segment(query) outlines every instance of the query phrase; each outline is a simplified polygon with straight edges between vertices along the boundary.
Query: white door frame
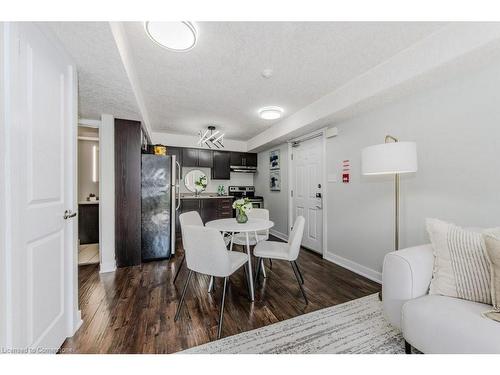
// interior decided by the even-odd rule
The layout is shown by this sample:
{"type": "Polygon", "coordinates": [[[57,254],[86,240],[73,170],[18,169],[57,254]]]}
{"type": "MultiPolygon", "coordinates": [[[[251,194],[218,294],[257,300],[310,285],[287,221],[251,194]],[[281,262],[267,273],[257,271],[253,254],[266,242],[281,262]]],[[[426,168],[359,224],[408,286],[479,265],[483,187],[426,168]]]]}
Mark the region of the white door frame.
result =
{"type": "MultiPolygon", "coordinates": [[[[87,119],[78,119],[78,126],[90,127],[99,129],[98,137],[99,141],[99,158],[98,162],[99,168],[99,263],[99,273],[115,272],[116,268],[114,242],[114,174],[109,172],[114,172],[114,160],[110,159],[114,151],[113,144],[114,140],[113,131],[114,118],[110,115],[102,114],[101,120],[87,119]]],[[[76,205],[78,206],[78,195],[76,205]]]]}
{"type": "Polygon", "coordinates": [[[299,141],[304,141],[311,138],[317,137],[321,137],[322,145],[321,155],[322,161],[322,174],[321,178],[322,192],[322,217],[323,221],[322,226],[322,257],[324,258],[327,251],[327,239],[328,235],[327,230],[327,205],[328,199],[327,190],[326,145],[326,127],[302,136],[292,139],[288,141],[288,229],[288,235],[290,235],[291,227],[293,224],[293,206],[292,191],[294,174],[293,176],[293,163],[292,156],[293,150],[292,143],[299,141]]]}
{"type": "MultiPolygon", "coordinates": [[[[78,127],[86,127],[91,128],[98,129],[99,154],[98,164],[99,176],[99,191],[98,189],[99,200],[102,196],[101,185],[101,156],[101,130],[100,132],[101,124],[101,120],[85,119],[78,119],[78,127]]],[[[99,203],[98,225],[99,231],[99,265],[102,270],[102,257],[101,253],[102,233],[102,222],[100,202],[99,203]]],[[[77,188],[76,199],[76,207],[80,208],[79,207],[78,181],[78,180],[78,176],[76,184],[77,188]]],[[[77,152],[77,177],[79,173],[78,166],[78,161],[79,155],[77,152]]],[[[79,246],[78,238],[79,236],[79,227],[77,230],[77,242],[79,246]]],[[[77,145],[79,141],[78,130],[76,135],[77,139],[77,145]]],[[[79,214],[78,218],[77,222],[79,222],[79,214]]]]}

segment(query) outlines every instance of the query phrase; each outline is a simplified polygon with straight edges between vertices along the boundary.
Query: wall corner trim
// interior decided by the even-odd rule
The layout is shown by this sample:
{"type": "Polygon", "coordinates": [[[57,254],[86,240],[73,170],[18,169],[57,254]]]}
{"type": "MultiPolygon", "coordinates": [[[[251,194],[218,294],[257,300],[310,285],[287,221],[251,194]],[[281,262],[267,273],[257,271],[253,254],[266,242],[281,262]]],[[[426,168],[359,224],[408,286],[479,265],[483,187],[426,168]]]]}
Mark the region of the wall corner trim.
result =
{"type": "Polygon", "coordinates": [[[107,273],[116,271],[116,263],[114,262],[107,262],[105,263],[101,263],[99,273],[107,273]]]}
{"type": "Polygon", "coordinates": [[[324,259],[336,264],[353,272],[357,274],[365,277],[377,283],[382,284],[382,276],[381,272],[376,271],[360,264],[355,262],[332,253],[327,252],[325,251],[324,255],[324,259]]]}

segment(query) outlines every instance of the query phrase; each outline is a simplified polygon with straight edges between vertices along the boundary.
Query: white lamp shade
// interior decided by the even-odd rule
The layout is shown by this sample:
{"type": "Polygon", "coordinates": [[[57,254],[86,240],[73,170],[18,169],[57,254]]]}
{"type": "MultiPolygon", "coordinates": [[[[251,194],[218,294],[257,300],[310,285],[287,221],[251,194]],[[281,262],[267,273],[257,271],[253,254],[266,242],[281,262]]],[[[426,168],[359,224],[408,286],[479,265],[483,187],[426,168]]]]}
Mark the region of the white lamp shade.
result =
{"type": "Polygon", "coordinates": [[[362,175],[399,174],[416,172],[418,168],[416,144],[415,142],[391,142],[367,147],[363,149],[361,157],[362,161],[362,175]]]}

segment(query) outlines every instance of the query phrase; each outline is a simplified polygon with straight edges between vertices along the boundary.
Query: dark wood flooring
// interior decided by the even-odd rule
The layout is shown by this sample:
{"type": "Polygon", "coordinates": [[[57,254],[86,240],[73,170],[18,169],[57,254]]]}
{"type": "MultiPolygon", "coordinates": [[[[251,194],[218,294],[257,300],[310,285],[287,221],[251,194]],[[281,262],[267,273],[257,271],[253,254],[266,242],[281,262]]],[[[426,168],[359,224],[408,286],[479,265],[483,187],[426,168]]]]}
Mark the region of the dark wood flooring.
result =
{"type": "MultiPolygon", "coordinates": [[[[66,340],[61,349],[62,353],[172,353],[215,340],[216,335],[222,280],[217,280],[215,293],[207,293],[209,278],[203,275],[197,275],[192,278],[180,319],[174,324],[174,316],[187,273],[184,267],[174,286],[173,277],[182,257],[181,248],[171,260],[146,263],[139,266],[122,268],[113,273],[99,274],[97,265],[79,266],[79,293],[83,324],[74,336],[66,340]]],[[[307,250],[301,250],[298,262],[305,280],[304,287],[309,299],[309,306],[305,304],[289,262],[273,261],[272,271],[266,266],[267,276],[256,289],[254,302],[249,302],[243,267],[231,277],[226,298],[223,332],[224,337],[264,326],[310,312],[356,299],[380,291],[380,285],[334,264],[307,250]]]]}

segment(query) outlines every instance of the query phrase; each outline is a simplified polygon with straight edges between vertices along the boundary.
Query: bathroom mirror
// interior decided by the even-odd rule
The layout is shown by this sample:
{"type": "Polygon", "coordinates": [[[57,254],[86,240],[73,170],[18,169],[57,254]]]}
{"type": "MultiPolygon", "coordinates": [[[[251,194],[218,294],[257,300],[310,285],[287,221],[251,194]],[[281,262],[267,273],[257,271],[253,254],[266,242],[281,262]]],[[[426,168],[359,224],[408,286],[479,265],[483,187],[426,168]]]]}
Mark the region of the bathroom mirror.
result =
{"type": "Polygon", "coordinates": [[[191,170],[185,175],[184,182],[185,185],[188,190],[197,194],[201,193],[206,189],[208,181],[205,173],[199,170],[191,170]]]}

